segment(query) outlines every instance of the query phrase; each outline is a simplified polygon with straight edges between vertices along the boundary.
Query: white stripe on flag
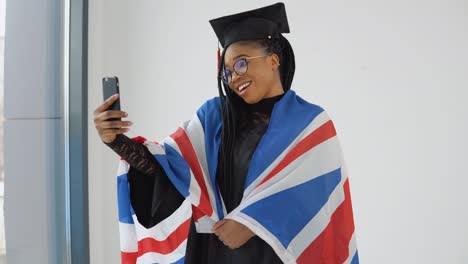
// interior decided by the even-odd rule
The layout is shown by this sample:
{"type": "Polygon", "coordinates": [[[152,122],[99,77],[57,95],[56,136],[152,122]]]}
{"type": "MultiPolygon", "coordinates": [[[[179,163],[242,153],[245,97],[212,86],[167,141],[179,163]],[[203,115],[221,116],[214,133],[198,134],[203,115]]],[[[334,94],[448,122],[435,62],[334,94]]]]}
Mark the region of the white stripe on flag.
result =
{"type": "Polygon", "coordinates": [[[124,174],[127,174],[129,170],[129,164],[124,160],[120,160],[119,163],[117,172],[117,176],[120,176],[124,174]]]}
{"type": "Polygon", "coordinates": [[[211,218],[207,216],[203,216],[195,222],[196,231],[199,233],[213,233],[211,230],[211,229],[214,225],[217,222],[211,218]]]}
{"type": "Polygon", "coordinates": [[[345,264],[350,264],[353,258],[357,251],[357,247],[356,238],[355,232],[354,232],[349,243],[349,255],[347,259],[344,263],[345,264]]]}
{"type": "Polygon", "coordinates": [[[152,154],[155,155],[159,154],[160,155],[164,155],[165,153],[165,151],[164,146],[158,143],[151,142],[146,140],[144,144],[152,154]]]}
{"type": "Polygon", "coordinates": [[[333,137],[316,146],[292,162],[271,179],[264,183],[241,202],[241,205],[233,211],[235,213],[254,203],[271,195],[304,183],[340,168],[341,157],[335,153],[339,148],[338,142],[336,137],[333,137]],[[281,181],[280,185],[277,183],[281,181]]]}
{"type": "Polygon", "coordinates": [[[312,121],[291,143],[264,171],[245,189],[244,193],[244,197],[247,197],[264,178],[280,163],[283,159],[299,142],[325,123],[330,120],[330,119],[326,112],[322,111],[320,114],[315,117],[312,121]]]}
{"type": "Polygon", "coordinates": [[[132,216],[135,223],[135,228],[138,239],[139,240],[149,237],[154,239],[160,241],[166,240],[177,228],[188,220],[191,216],[191,206],[190,202],[186,199],[176,211],[168,217],[156,225],[148,229],[141,225],[138,221],[136,214],[132,216]]]}
{"type": "Polygon", "coordinates": [[[132,224],[123,223],[119,222],[120,243],[120,248],[122,252],[138,252],[137,241],[135,226],[132,224]]]}
{"type": "Polygon", "coordinates": [[[211,180],[210,176],[207,162],[207,158],[205,148],[205,136],[203,127],[199,119],[197,114],[195,114],[190,122],[186,122],[183,124],[183,128],[190,140],[196,153],[200,166],[201,167],[207,188],[210,203],[213,209],[213,214],[212,218],[219,221],[219,217],[217,214],[217,206],[214,193],[213,192],[214,189],[211,180]]]}

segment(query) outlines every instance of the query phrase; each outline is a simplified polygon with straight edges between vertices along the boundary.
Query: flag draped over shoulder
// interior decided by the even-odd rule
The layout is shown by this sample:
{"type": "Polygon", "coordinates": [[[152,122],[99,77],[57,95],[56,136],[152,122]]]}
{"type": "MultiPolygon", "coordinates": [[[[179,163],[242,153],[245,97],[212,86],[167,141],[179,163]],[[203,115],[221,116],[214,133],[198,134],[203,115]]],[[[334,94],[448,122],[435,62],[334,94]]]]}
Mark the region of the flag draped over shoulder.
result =
{"type": "Polygon", "coordinates": [[[210,229],[218,221],[225,218],[240,222],[269,244],[284,263],[358,263],[358,257],[348,176],[341,149],[332,120],[320,106],[306,102],[290,89],[273,107],[269,126],[254,152],[246,178],[243,198],[239,206],[231,212],[226,212],[216,181],[216,171],[221,130],[221,117],[219,107],[219,96],[209,100],[201,106],[191,120],[185,122],[172,134],[159,143],[140,138],[135,138],[147,147],[162,167],[176,188],[186,199],[174,213],[153,227],[148,229],[139,224],[130,202],[128,177],[129,165],[124,159],[120,161],[118,173],[118,200],[119,222],[122,263],[184,263],[190,221],[193,216],[197,232],[212,233],[210,229]]]}

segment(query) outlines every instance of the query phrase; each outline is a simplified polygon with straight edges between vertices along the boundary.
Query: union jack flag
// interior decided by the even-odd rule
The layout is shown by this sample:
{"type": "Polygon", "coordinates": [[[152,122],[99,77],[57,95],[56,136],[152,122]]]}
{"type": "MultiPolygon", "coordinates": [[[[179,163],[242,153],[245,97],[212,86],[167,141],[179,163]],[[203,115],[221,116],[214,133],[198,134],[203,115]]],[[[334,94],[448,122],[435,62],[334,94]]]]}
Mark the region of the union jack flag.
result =
{"type": "Polygon", "coordinates": [[[245,225],[270,245],[284,263],[359,263],[348,176],[341,149],[332,120],[321,106],[309,103],[290,90],[274,106],[268,128],[254,152],[246,178],[243,198],[239,206],[231,212],[227,213],[216,182],[216,170],[220,142],[221,120],[218,97],[209,100],[200,107],[192,118],[184,123],[172,134],[159,143],[149,141],[141,137],[135,139],[144,144],[163,168],[175,187],[186,199],[174,213],[152,228],[147,229],[138,222],[130,202],[128,177],[129,165],[124,159],[120,161],[118,173],[118,209],[122,263],[184,263],[185,253],[191,217],[195,220],[196,231],[202,233],[212,233],[211,228],[220,219],[232,219],[245,225]]]}

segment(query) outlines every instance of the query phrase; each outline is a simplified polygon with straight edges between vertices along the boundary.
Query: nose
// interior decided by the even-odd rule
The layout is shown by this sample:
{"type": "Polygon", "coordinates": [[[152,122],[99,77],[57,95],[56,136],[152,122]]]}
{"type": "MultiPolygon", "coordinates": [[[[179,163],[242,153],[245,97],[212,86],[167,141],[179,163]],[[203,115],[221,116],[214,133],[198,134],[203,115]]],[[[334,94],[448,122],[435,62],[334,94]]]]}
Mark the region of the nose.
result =
{"type": "Polygon", "coordinates": [[[239,78],[240,74],[239,76],[234,70],[231,74],[231,84],[235,83],[235,81],[239,78]]]}

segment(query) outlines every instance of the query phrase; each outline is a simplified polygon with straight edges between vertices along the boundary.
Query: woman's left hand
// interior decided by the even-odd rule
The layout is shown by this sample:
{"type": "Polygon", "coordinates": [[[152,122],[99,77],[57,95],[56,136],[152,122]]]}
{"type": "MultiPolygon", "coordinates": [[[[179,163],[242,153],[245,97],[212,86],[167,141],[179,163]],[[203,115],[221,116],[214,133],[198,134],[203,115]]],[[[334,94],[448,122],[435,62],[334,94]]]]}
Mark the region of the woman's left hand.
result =
{"type": "Polygon", "coordinates": [[[219,221],[213,226],[212,230],[225,245],[232,249],[237,249],[243,245],[251,238],[256,235],[251,230],[244,225],[236,221],[229,219],[224,219],[219,221]]]}

